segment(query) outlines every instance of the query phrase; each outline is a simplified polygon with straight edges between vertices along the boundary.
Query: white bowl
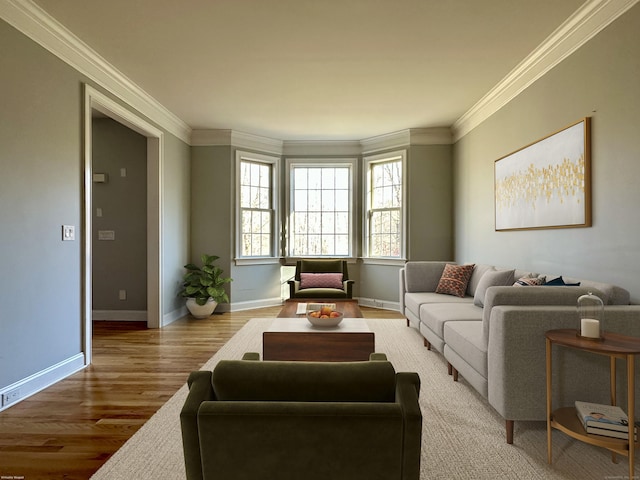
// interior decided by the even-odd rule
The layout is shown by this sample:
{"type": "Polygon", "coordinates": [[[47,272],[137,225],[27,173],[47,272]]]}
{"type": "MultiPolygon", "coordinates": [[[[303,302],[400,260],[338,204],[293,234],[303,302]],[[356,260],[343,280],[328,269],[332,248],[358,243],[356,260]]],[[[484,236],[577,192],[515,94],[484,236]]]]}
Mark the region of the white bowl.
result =
{"type": "Polygon", "coordinates": [[[313,325],[319,327],[334,327],[340,324],[344,316],[342,312],[336,312],[340,315],[336,317],[323,318],[313,317],[309,316],[311,312],[307,312],[306,316],[309,322],[313,325]]]}

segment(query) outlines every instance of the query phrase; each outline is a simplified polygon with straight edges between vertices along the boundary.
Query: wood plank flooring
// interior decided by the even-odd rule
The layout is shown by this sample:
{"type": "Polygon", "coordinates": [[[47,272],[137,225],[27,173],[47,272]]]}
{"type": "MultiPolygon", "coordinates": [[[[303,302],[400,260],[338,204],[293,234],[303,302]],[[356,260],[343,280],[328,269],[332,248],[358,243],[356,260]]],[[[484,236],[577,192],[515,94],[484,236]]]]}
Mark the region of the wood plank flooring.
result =
{"type": "MultiPolygon", "coordinates": [[[[246,311],[218,314],[204,321],[185,317],[162,329],[147,329],[143,322],[94,322],[93,341],[93,365],[0,413],[0,478],[35,480],[47,479],[86,480],[150,418],[185,382],[189,372],[198,369],[252,317],[275,317],[282,307],[278,306],[246,311]]],[[[364,318],[403,318],[398,312],[361,307],[364,318]]]]}

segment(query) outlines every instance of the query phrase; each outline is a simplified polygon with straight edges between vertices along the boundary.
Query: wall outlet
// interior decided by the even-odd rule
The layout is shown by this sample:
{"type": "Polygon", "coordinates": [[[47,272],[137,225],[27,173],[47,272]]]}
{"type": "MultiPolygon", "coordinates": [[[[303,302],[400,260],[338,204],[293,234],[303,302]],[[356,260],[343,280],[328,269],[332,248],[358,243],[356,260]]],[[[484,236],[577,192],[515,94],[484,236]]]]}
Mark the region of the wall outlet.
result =
{"type": "Polygon", "coordinates": [[[126,300],[127,296],[126,290],[119,290],[119,300],[126,300]]]}
{"type": "Polygon", "coordinates": [[[19,389],[15,389],[13,390],[2,394],[2,405],[3,407],[13,403],[17,401],[20,397],[20,391],[19,389]]]}

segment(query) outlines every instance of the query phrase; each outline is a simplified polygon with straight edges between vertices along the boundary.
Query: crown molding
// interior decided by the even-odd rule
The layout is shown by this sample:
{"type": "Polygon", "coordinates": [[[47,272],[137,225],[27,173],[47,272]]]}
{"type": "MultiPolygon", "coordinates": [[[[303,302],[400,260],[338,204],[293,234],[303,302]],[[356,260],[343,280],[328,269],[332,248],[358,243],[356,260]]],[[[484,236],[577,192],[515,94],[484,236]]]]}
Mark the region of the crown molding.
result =
{"type": "Polygon", "coordinates": [[[230,146],[279,155],[283,153],[283,141],[262,136],[226,129],[201,129],[199,130],[192,130],[190,140],[190,145],[195,146],[230,146]]]}
{"type": "Polygon", "coordinates": [[[27,0],[0,0],[0,17],[15,28],[119,99],[123,101],[186,143],[190,140],[191,128],[142,89],[37,5],[27,0]]]}
{"type": "Polygon", "coordinates": [[[548,37],[504,78],[453,124],[452,129],[454,143],[475,128],[500,109],[541,77],[583,45],[633,6],[640,0],[589,0],[583,5],[548,37]]]}
{"type": "Polygon", "coordinates": [[[361,153],[361,146],[359,141],[343,141],[337,140],[333,141],[313,140],[290,140],[284,142],[284,150],[283,152],[285,156],[317,156],[354,155],[359,156],[361,153]]]}

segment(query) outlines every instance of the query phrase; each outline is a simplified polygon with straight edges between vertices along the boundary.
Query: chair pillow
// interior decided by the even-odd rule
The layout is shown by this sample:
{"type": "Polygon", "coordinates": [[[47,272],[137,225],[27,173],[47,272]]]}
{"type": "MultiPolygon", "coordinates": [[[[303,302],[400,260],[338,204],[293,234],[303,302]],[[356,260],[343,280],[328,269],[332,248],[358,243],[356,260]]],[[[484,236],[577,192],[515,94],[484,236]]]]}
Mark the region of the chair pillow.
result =
{"type": "Polygon", "coordinates": [[[546,276],[540,276],[534,277],[529,276],[523,277],[514,282],[513,286],[539,286],[544,284],[546,280],[546,276]]]}
{"type": "Polygon", "coordinates": [[[311,288],[328,288],[343,289],[343,273],[300,273],[300,289],[311,288]]]}
{"type": "Polygon", "coordinates": [[[460,297],[464,297],[466,292],[467,286],[475,265],[475,264],[456,265],[450,264],[446,264],[438,285],[436,289],[436,293],[451,295],[460,297]]]}
{"type": "Polygon", "coordinates": [[[514,281],[514,274],[515,270],[501,270],[497,271],[493,270],[485,273],[481,278],[476,289],[474,297],[474,305],[481,307],[484,307],[484,300],[487,289],[492,286],[511,286],[514,281]]]}

